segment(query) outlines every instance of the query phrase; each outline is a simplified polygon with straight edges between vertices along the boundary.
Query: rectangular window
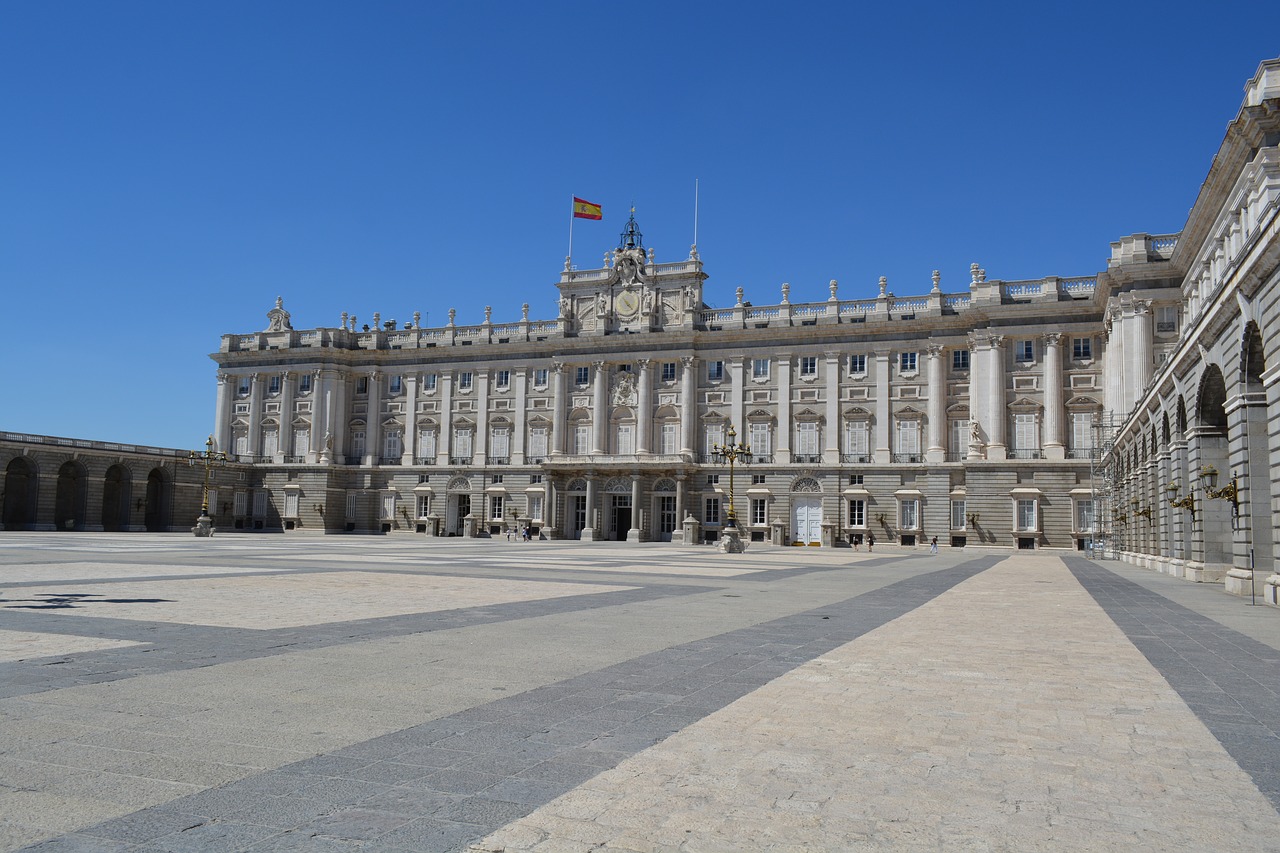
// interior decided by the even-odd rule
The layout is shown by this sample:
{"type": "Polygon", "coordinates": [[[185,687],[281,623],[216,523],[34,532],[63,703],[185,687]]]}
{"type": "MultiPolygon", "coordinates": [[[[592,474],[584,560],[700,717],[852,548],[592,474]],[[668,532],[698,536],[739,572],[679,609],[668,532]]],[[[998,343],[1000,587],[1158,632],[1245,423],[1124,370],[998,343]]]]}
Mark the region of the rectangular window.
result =
{"type": "Polygon", "coordinates": [[[528,456],[530,457],[527,461],[531,462],[535,460],[540,460],[546,457],[548,452],[548,430],[544,427],[536,427],[531,429],[530,434],[528,456]]]}
{"type": "Polygon", "coordinates": [[[866,354],[854,354],[850,356],[849,371],[850,375],[861,375],[866,373],[866,354]]]}
{"type": "Polygon", "coordinates": [[[951,502],[951,519],[950,526],[952,530],[965,530],[967,521],[966,516],[966,501],[963,499],[953,499],[951,502]]]}
{"type": "Polygon", "coordinates": [[[1156,308],[1155,312],[1156,326],[1156,331],[1162,333],[1169,333],[1178,331],[1178,308],[1175,306],[1161,306],[1156,308]]]}
{"type": "Polygon", "coordinates": [[[766,422],[752,422],[750,426],[750,447],[753,454],[763,456],[771,455],[771,425],[766,422]]]}
{"type": "Polygon", "coordinates": [[[720,481],[720,474],[708,474],[706,477],[706,486],[711,487],[718,485],[720,481]]]}
{"type": "Polygon", "coordinates": [[[504,474],[492,474],[491,477],[491,485],[498,485],[504,482],[504,474]]]}
{"type": "Polygon", "coordinates": [[[548,380],[549,372],[547,368],[534,369],[534,381],[533,383],[535,388],[546,388],[548,384],[548,380]]]}
{"type": "Polygon", "coordinates": [[[530,474],[530,484],[539,484],[543,483],[544,479],[543,474],[530,474]]]}
{"type": "Polygon", "coordinates": [[[905,498],[900,500],[900,529],[913,531],[918,529],[918,517],[919,503],[918,499],[910,498],[905,498]]]}
{"type": "Polygon", "coordinates": [[[1071,416],[1072,426],[1072,449],[1080,451],[1087,451],[1093,448],[1092,414],[1088,412],[1073,412],[1071,416]]]}
{"type": "Polygon", "coordinates": [[[920,453],[920,421],[913,419],[897,421],[897,452],[908,457],[918,457],[920,453]]]}
{"type": "Polygon", "coordinates": [[[472,457],[472,441],[473,431],[469,428],[459,428],[454,430],[454,448],[452,456],[457,459],[468,460],[472,457]]]}
{"type": "Polygon", "coordinates": [[[1015,348],[1016,360],[1024,362],[1034,361],[1034,340],[1021,340],[1016,342],[1015,348]]]}
{"type": "Polygon", "coordinates": [[[585,455],[589,453],[591,448],[591,429],[590,425],[576,425],[574,428],[574,440],[573,453],[576,455],[585,455]]]}
{"type": "Polygon", "coordinates": [[[1022,531],[1037,531],[1037,499],[1018,499],[1016,502],[1017,530],[1022,531]]]}
{"type": "Polygon", "coordinates": [[[389,377],[389,393],[392,395],[400,395],[403,391],[403,377],[399,375],[389,377]]]}
{"type": "Polygon", "coordinates": [[[770,359],[752,359],[752,377],[755,379],[767,379],[770,374],[770,359]]]}
{"type": "Polygon", "coordinates": [[[531,495],[529,498],[529,515],[531,520],[536,521],[542,521],[543,517],[543,509],[544,497],[541,495],[531,495]]]}
{"type": "Polygon", "coordinates": [[[268,493],[266,490],[256,490],[253,494],[253,499],[252,503],[253,511],[253,517],[258,518],[262,518],[266,516],[268,493]]]}
{"type": "Polygon", "coordinates": [[[903,372],[913,372],[917,370],[918,360],[918,353],[912,352],[905,352],[900,354],[900,370],[903,372]]]}
{"type": "Polygon", "coordinates": [[[496,460],[508,459],[510,454],[510,442],[509,440],[510,432],[508,427],[495,427],[492,431],[490,452],[490,456],[496,460]]]}
{"type": "Polygon", "coordinates": [[[397,429],[386,430],[384,437],[384,444],[383,459],[399,460],[402,455],[402,433],[397,429]]]}
{"type": "Polygon", "coordinates": [[[765,484],[766,480],[766,475],[762,474],[752,474],[752,485],[761,485],[765,484]]]}
{"type": "Polygon", "coordinates": [[[357,430],[352,432],[351,437],[351,456],[360,457],[364,456],[366,447],[366,435],[364,430],[357,430]]]}
{"type": "Polygon", "coordinates": [[[961,458],[968,453],[971,434],[970,420],[953,419],[949,423],[949,451],[953,460],[961,458]]]}
{"type": "Polygon", "coordinates": [[[436,391],[437,385],[437,374],[427,374],[424,378],[424,390],[430,392],[436,391]]]}
{"type": "Polygon", "coordinates": [[[616,452],[620,455],[631,455],[635,453],[634,434],[634,425],[630,424],[619,424],[617,430],[617,448],[616,452]]]}
{"type": "Polygon", "coordinates": [[[509,370],[497,370],[495,377],[495,387],[501,389],[507,389],[510,385],[510,377],[511,375],[509,370]]]}
{"type": "Polygon", "coordinates": [[[434,460],[436,453],[436,434],[434,430],[420,430],[418,435],[419,441],[419,445],[418,454],[419,458],[434,460]]]}
{"type": "Polygon", "coordinates": [[[817,376],[817,358],[813,356],[802,356],[800,359],[800,376],[817,376]]]}
{"type": "Polygon", "coordinates": [[[489,497],[490,511],[490,519],[498,521],[503,519],[504,501],[504,497],[500,495],[493,495],[489,497]]]}
{"type": "Polygon", "coordinates": [[[417,496],[417,518],[425,518],[430,515],[431,507],[431,495],[426,494],[417,496]]]}
{"type": "Polygon", "coordinates": [[[719,497],[708,497],[705,499],[704,512],[704,523],[708,525],[720,525],[720,508],[721,503],[719,497]]]}
{"type": "Polygon", "coordinates": [[[269,377],[268,384],[268,393],[272,395],[279,394],[281,389],[281,377],[278,375],[273,375],[269,377]]]}
{"type": "Polygon", "coordinates": [[[470,390],[473,386],[473,372],[462,372],[459,376],[459,388],[463,390],[470,390]]]}
{"type": "Polygon", "coordinates": [[[672,423],[663,423],[661,430],[661,453],[664,455],[675,455],[678,451],[678,424],[672,423]]]}
{"type": "Polygon", "coordinates": [[[312,382],[312,375],[309,373],[304,373],[299,375],[299,382],[298,386],[299,392],[304,394],[311,392],[312,382]]]}
{"type": "Polygon", "coordinates": [[[357,514],[358,498],[357,494],[353,493],[349,493],[346,495],[344,516],[345,520],[350,521],[355,519],[357,514]]]}
{"type": "Polygon", "coordinates": [[[766,516],[767,500],[753,497],[750,501],[750,524],[754,526],[762,526],[766,524],[766,516]]]}
{"type": "Polygon", "coordinates": [[[845,454],[855,457],[867,457],[869,453],[869,425],[865,420],[845,422],[845,454]]]}
{"type": "Polygon", "coordinates": [[[590,368],[585,366],[576,367],[575,376],[575,384],[582,386],[589,384],[590,380],[590,368]]]}
{"type": "Polygon", "coordinates": [[[705,434],[704,453],[711,456],[715,451],[715,447],[724,443],[724,424],[707,424],[705,428],[705,434]]]}
{"type": "Polygon", "coordinates": [[[1093,532],[1095,529],[1095,505],[1093,499],[1080,499],[1076,503],[1077,532],[1093,532]]]}
{"type": "Polygon", "coordinates": [[[362,376],[357,378],[356,385],[356,395],[366,395],[368,392],[368,376],[362,376]]]}
{"type": "Polygon", "coordinates": [[[666,362],[662,364],[661,377],[661,381],[666,382],[674,382],[676,379],[676,368],[677,366],[675,362],[666,362]]]}
{"type": "Polygon", "coordinates": [[[293,454],[297,456],[305,455],[310,449],[309,444],[310,432],[309,428],[296,428],[294,431],[294,449],[293,454]]]}
{"type": "Polygon", "coordinates": [[[1091,358],[1091,338],[1085,337],[1073,338],[1073,358],[1077,360],[1087,360],[1091,358]]]}
{"type": "Polygon", "coordinates": [[[239,378],[237,386],[237,396],[248,396],[251,392],[251,378],[247,376],[243,376],[239,378]]]}
{"type": "Polygon", "coordinates": [[[814,422],[803,422],[797,425],[797,452],[800,456],[813,458],[817,456],[819,452],[818,424],[814,422]]]}
{"type": "Polygon", "coordinates": [[[850,474],[848,478],[848,484],[851,486],[859,486],[864,485],[864,475],[860,474],[850,474]]]}
{"type": "Polygon", "coordinates": [[[241,518],[247,514],[247,493],[243,492],[235,492],[233,499],[233,514],[241,518]]]}
{"type": "Polygon", "coordinates": [[[970,369],[970,351],[966,349],[953,350],[952,357],[952,369],[955,371],[966,371],[970,369]]]}
{"type": "Polygon", "coordinates": [[[853,527],[866,527],[866,505],[864,499],[849,499],[849,515],[848,526],[853,527]]]}
{"type": "Polygon", "coordinates": [[[707,377],[709,381],[719,381],[723,380],[724,374],[724,361],[709,361],[707,364],[707,377]]]}
{"type": "Polygon", "coordinates": [[[1036,414],[1014,414],[1015,427],[1014,440],[1014,450],[1031,451],[1039,449],[1039,437],[1038,420],[1036,414]]]}
{"type": "Polygon", "coordinates": [[[209,488],[207,494],[208,507],[211,515],[217,515],[219,510],[218,505],[218,492],[216,488],[209,488]]]}

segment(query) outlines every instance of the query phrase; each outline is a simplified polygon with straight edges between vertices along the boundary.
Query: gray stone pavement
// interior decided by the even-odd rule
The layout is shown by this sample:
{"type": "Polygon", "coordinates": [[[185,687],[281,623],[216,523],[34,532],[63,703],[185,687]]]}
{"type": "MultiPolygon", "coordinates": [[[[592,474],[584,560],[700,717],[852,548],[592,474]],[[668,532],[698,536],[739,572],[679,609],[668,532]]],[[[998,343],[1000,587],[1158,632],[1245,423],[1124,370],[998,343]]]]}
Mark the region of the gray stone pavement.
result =
{"type": "Polygon", "coordinates": [[[1280,614],[1168,577],[1075,557],[962,551],[762,549],[727,556],[706,548],[345,537],[225,536],[206,542],[180,536],[0,533],[0,849],[124,851],[231,850],[478,850],[1025,849],[1279,850],[1280,614]]]}

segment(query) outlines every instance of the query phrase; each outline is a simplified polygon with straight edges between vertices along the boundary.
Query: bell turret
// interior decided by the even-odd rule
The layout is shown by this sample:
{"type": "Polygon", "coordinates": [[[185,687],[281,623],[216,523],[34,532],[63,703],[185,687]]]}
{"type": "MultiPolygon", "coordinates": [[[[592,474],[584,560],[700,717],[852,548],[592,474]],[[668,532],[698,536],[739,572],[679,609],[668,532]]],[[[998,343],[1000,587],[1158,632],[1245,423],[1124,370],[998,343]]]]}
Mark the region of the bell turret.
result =
{"type": "Polygon", "coordinates": [[[638,249],[643,250],[642,236],[634,216],[635,208],[632,207],[630,216],[625,229],[620,236],[620,241],[619,250],[638,249]]]}

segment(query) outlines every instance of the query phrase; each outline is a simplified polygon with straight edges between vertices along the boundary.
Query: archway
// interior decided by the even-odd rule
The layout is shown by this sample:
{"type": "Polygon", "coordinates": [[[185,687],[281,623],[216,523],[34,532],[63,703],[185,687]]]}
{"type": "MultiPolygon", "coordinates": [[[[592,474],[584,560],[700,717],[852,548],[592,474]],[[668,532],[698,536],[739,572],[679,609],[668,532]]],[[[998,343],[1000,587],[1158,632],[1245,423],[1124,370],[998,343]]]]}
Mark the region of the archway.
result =
{"type": "Polygon", "coordinates": [[[168,479],[163,469],[155,468],[148,473],[145,510],[145,527],[148,532],[160,532],[167,531],[170,525],[170,491],[168,479]]]}
{"type": "MultiPolygon", "coordinates": [[[[1226,384],[1221,371],[1216,365],[1207,365],[1201,378],[1195,403],[1196,422],[1191,431],[1189,467],[1192,488],[1202,494],[1215,477],[1220,479],[1229,471],[1227,397],[1226,384]]],[[[1199,538],[1193,537],[1193,564],[1188,566],[1187,578],[1199,582],[1220,582],[1233,560],[1234,532],[1229,508],[1221,499],[1199,499],[1196,521],[1199,525],[1199,538]]]]}
{"type": "Polygon", "coordinates": [[[110,467],[105,474],[101,523],[104,530],[114,532],[128,530],[131,494],[131,476],[128,470],[122,465],[117,464],[110,467]]]}
{"type": "Polygon", "coordinates": [[[56,530],[82,530],[85,526],[85,516],[87,496],[87,477],[83,466],[77,461],[68,461],[60,467],[56,486],[54,523],[56,530]]]}
{"type": "Polygon", "coordinates": [[[3,511],[3,522],[5,530],[26,530],[33,529],[37,519],[38,473],[34,464],[22,457],[16,457],[6,466],[3,511]]]}

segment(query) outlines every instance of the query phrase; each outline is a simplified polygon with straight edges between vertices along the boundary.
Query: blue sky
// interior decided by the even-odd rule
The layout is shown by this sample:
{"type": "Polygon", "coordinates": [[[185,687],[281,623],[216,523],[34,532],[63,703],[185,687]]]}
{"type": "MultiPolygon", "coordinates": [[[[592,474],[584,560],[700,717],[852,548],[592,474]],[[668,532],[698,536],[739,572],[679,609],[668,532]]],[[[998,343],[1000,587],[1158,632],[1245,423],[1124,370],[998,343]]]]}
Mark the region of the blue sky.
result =
{"type": "Polygon", "coordinates": [[[1280,6],[1254,3],[1180,4],[931,4],[256,2],[11,2],[0,4],[0,272],[6,320],[0,344],[0,429],[178,447],[199,447],[213,426],[215,351],[222,333],[258,331],[278,294],[299,328],[337,325],[341,311],[441,325],[454,306],[460,323],[516,319],[525,300],[534,318],[553,318],[573,194],[603,204],[605,221],[576,224],[575,264],[593,268],[616,241],[630,204],[659,262],[682,259],[692,243],[694,179],[701,183],[699,242],[710,304],[731,304],[738,285],[756,305],[777,301],[780,283],[791,282],[793,301],[824,300],[832,277],[846,299],[873,293],[882,274],[899,295],[925,293],[937,268],[945,291],[964,289],[973,260],[1002,280],[1091,274],[1105,267],[1109,242],[1129,233],[1179,231],[1257,63],[1280,53],[1280,6]]]}

